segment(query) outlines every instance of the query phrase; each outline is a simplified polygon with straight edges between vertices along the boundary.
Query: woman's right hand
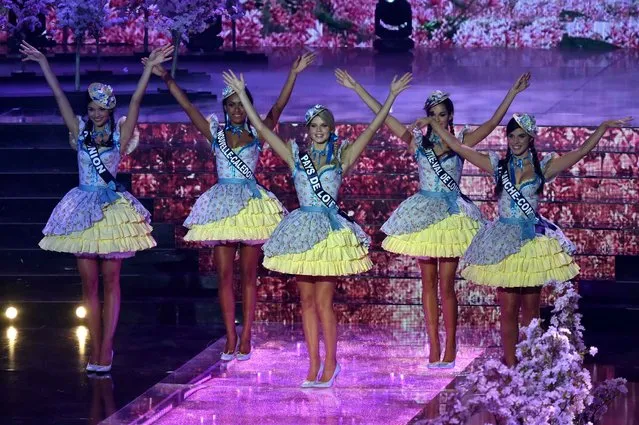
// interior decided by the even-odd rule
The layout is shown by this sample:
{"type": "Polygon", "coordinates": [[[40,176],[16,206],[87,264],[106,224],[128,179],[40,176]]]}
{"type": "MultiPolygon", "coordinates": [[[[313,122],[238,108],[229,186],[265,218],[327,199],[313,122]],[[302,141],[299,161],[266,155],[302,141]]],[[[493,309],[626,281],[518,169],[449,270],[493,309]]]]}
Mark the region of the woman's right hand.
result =
{"type": "Polygon", "coordinates": [[[396,97],[402,92],[410,87],[410,83],[412,80],[412,73],[406,73],[400,78],[394,77],[390,87],[390,91],[391,95],[396,97]]]}
{"type": "Polygon", "coordinates": [[[37,62],[41,65],[47,63],[47,60],[45,55],[37,49],[25,41],[22,41],[20,48],[20,53],[25,56],[21,61],[32,61],[37,62]]]}
{"type": "Polygon", "coordinates": [[[335,70],[335,75],[338,83],[343,86],[349,89],[355,90],[358,84],[354,78],[346,71],[339,68],[335,70]]]}
{"type": "Polygon", "coordinates": [[[245,91],[245,83],[244,79],[243,74],[240,74],[239,78],[234,74],[232,70],[227,71],[223,72],[223,79],[226,85],[230,86],[235,92],[239,94],[245,91]]]}

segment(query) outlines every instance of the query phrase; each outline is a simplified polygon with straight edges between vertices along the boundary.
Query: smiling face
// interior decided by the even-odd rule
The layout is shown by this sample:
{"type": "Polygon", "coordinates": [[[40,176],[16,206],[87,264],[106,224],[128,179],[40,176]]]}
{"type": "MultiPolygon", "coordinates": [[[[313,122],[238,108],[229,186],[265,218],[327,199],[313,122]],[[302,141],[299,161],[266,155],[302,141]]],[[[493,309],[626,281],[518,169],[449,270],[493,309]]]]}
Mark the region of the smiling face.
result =
{"type": "Polygon", "coordinates": [[[88,104],[87,109],[88,117],[92,122],[95,128],[101,128],[106,125],[109,120],[110,110],[105,108],[99,104],[94,101],[92,101],[88,104]]]}
{"type": "Polygon", "coordinates": [[[530,146],[533,139],[524,130],[520,128],[516,128],[507,135],[508,143],[511,153],[517,156],[520,156],[526,153],[530,146]]]}
{"type": "Polygon", "coordinates": [[[323,144],[327,142],[329,138],[332,129],[329,123],[322,118],[321,114],[312,119],[308,126],[308,132],[311,142],[315,144],[323,144]]]}
{"type": "Polygon", "coordinates": [[[237,94],[233,94],[224,101],[224,109],[226,113],[227,113],[232,124],[237,125],[241,125],[245,123],[247,115],[238,95],[237,94]]]}
{"type": "Polygon", "coordinates": [[[452,122],[453,118],[453,114],[451,114],[443,103],[439,103],[428,110],[428,116],[433,118],[438,124],[444,128],[448,128],[449,122],[452,122]]]}

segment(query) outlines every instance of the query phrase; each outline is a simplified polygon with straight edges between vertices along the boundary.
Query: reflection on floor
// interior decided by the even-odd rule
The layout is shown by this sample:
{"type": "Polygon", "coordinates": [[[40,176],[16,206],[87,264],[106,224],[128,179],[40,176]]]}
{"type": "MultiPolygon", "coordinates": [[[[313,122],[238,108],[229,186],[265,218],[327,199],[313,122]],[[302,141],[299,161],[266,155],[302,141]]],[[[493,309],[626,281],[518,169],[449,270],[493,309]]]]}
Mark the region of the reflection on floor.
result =
{"type": "MultiPolygon", "coordinates": [[[[179,385],[176,380],[165,380],[105,423],[114,424],[137,422],[164,424],[242,424],[246,423],[277,424],[323,423],[336,424],[405,424],[421,412],[424,407],[474,360],[484,352],[485,348],[474,344],[476,332],[468,328],[461,332],[456,368],[436,371],[427,368],[427,349],[422,329],[407,330],[397,326],[339,326],[338,359],[343,370],[332,389],[301,389],[300,384],[306,375],[308,358],[300,325],[257,325],[254,335],[253,357],[248,361],[217,362],[202,375],[194,376],[189,385],[179,385]],[[157,396],[168,393],[172,401],[160,401],[157,396]],[[153,409],[144,412],[142,422],[139,410],[153,404],[153,409]]],[[[219,340],[184,367],[193,371],[204,370],[218,360],[224,341],[219,340]]]]}

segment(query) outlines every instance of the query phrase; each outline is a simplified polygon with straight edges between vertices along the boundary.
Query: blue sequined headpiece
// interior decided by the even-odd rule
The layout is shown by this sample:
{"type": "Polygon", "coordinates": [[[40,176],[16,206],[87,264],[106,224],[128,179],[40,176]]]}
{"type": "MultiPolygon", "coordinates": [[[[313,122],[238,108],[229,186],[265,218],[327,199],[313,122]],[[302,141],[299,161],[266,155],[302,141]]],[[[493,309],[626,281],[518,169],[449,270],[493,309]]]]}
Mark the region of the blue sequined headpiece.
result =
{"type": "Polygon", "coordinates": [[[533,138],[537,136],[538,129],[534,115],[515,113],[513,117],[519,126],[529,135],[533,138]]]}
{"type": "Polygon", "coordinates": [[[225,86],[222,92],[223,100],[226,99],[236,93],[235,92],[230,86],[229,86],[225,86]]]}
{"type": "Polygon", "coordinates": [[[320,113],[328,109],[324,106],[320,104],[316,104],[305,113],[305,122],[307,126],[308,126],[313,119],[320,113]]]}
{"type": "Polygon", "coordinates": [[[443,102],[447,99],[449,99],[449,94],[441,91],[437,90],[433,92],[430,95],[427,99],[425,103],[425,110],[427,111],[432,107],[443,102]]]}
{"type": "Polygon", "coordinates": [[[96,82],[89,85],[88,90],[89,95],[92,100],[100,105],[106,109],[111,109],[115,108],[116,104],[116,99],[113,94],[113,90],[111,86],[96,82]]]}

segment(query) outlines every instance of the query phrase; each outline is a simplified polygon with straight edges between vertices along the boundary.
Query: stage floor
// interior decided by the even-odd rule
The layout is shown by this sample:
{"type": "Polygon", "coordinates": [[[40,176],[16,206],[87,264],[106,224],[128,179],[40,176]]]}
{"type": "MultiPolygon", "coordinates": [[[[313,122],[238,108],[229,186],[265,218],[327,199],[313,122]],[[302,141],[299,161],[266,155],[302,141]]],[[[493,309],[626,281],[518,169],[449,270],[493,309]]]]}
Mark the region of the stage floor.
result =
{"type": "Polygon", "coordinates": [[[455,369],[437,371],[427,369],[427,352],[425,335],[422,329],[407,330],[399,326],[359,326],[339,325],[338,360],[343,369],[332,389],[303,389],[299,387],[306,374],[307,356],[301,325],[259,324],[255,327],[253,355],[250,361],[225,363],[218,361],[225,339],[219,340],[177,371],[175,375],[157,385],[108,420],[103,424],[127,424],[135,422],[149,424],[300,424],[407,424],[411,419],[427,414],[424,410],[428,403],[455,379],[494,342],[494,331],[481,331],[465,328],[460,332],[457,362],[455,369]]]}
{"type": "MultiPolygon", "coordinates": [[[[455,122],[459,124],[478,124],[488,120],[517,77],[528,70],[533,74],[530,89],[518,96],[510,111],[535,113],[541,126],[597,126],[602,120],[627,116],[639,117],[639,105],[636,101],[639,84],[639,50],[619,50],[608,52],[520,49],[418,49],[411,55],[384,55],[365,49],[337,49],[333,50],[317,50],[317,61],[300,76],[290,102],[282,116],[282,122],[302,122],[305,110],[318,102],[332,108],[338,122],[364,122],[373,117],[355,93],[338,85],[333,74],[336,67],[347,69],[376,97],[383,102],[393,75],[409,71],[415,74],[411,89],[399,97],[392,113],[403,122],[411,122],[421,114],[424,102],[429,93],[437,88],[449,92],[456,108],[455,122]]],[[[181,61],[179,67],[192,72],[207,72],[211,81],[179,81],[183,87],[194,91],[205,90],[219,95],[223,87],[221,71],[230,68],[243,73],[254,96],[258,111],[265,114],[275,101],[286,78],[291,62],[303,50],[287,49],[266,52],[269,62],[227,62],[181,61]]],[[[50,93],[43,78],[31,83],[15,80],[3,80],[0,84],[0,122],[61,122],[57,110],[25,110],[13,108],[8,97],[50,93]]],[[[177,104],[152,108],[148,103],[141,110],[140,122],[183,122],[188,120],[177,104]]],[[[132,55],[130,60],[103,59],[102,69],[112,70],[118,75],[139,74],[142,68],[132,55]]],[[[114,85],[116,92],[133,91],[136,80],[116,78],[105,80],[114,85]]],[[[221,112],[220,100],[197,103],[204,114],[221,112]]],[[[0,64],[0,77],[22,69],[17,58],[14,62],[0,64]]],[[[73,74],[73,63],[56,63],[52,65],[57,74],[73,74]]],[[[95,61],[84,59],[82,71],[96,69],[95,61]]],[[[164,85],[157,77],[153,77],[148,93],[164,85]]],[[[40,72],[36,64],[28,64],[26,69],[40,72]]],[[[83,89],[91,82],[85,78],[81,81],[83,89]]],[[[64,83],[65,89],[72,90],[72,82],[64,83]]],[[[119,113],[125,114],[126,106],[120,105],[119,113]]]]}

